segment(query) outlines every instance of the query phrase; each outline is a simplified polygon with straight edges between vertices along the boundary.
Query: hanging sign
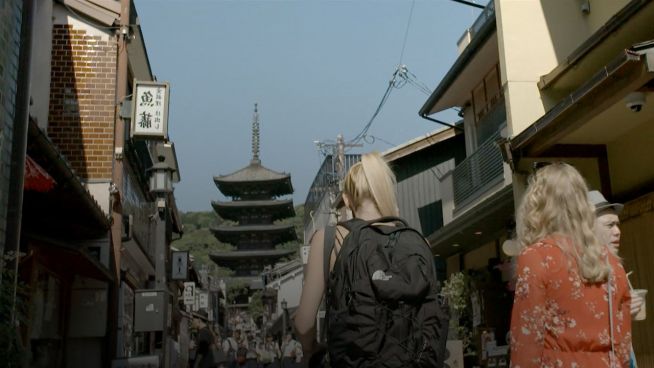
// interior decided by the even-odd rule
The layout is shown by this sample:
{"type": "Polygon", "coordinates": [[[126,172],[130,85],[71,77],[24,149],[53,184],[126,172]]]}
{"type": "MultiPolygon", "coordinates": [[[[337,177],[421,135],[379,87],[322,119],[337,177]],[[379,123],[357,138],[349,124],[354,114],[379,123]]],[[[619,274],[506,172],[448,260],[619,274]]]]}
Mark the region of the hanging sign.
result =
{"type": "Polygon", "coordinates": [[[310,251],[310,246],[302,246],[301,249],[301,256],[302,264],[304,265],[308,264],[309,253],[310,251]]]}
{"type": "Polygon", "coordinates": [[[200,292],[199,295],[199,308],[202,309],[207,309],[209,306],[209,300],[208,296],[209,296],[207,292],[200,292]]]}
{"type": "Polygon", "coordinates": [[[191,306],[195,304],[195,282],[185,282],[184,284],[183,299],[184,305],[191,305],[191,306]]]}
{"type": "Polygon", "coordinates": [[[160,82],[142,81],[134,80],[132,103],[131,130],[131,137],[136,138],[140,137],[144,138],[164,140],[168,138],[168,116],[169,94],[169,84],[166,82],[160,82]]]}
{"type": "Polygon", "coordinates": [[[186,280],[188,277],[188,267],[189,251],[172,251],[171,274],[171,280],[186,280]]]}

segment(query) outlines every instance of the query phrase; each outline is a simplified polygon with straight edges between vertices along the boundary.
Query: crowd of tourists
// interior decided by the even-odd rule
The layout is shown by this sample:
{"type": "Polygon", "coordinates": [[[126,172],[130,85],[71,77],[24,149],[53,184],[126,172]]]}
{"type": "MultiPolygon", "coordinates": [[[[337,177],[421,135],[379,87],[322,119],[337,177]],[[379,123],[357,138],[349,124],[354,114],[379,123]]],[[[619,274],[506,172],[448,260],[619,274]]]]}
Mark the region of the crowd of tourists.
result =
{"type": "Polygon", "coordinates": [[[201,320],[195,319],[193,325],[193,340],[189,363],[189,367],[194,368],[292,368],[299,367],[303,357],[303,348],[290,331],[283,337],[281,343],[274,339],[272,335],[267,335],[264,340],[258,333],[252,334],[244,334],[239,330],[235,330],[231,333],[226,333],[224,337],[201,320]]]}

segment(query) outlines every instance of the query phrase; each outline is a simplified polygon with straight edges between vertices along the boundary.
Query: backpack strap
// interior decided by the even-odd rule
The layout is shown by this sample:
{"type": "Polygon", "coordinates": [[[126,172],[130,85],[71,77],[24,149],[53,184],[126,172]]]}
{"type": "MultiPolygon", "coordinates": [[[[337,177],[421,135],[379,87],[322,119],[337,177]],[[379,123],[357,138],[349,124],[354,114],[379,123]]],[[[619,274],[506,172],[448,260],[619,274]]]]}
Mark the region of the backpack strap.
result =
{"type": "Polygon", "coordinates": [[[336,226],[330,225],[325,228],[324,235],[324,273],[325,289],[327,289],[328,285],[330,270],[329,270],[331,254],[335,245],[335,236],[336,226]]]}
{"type": "Polygon", "coordinates": [[[398,217],[392,216],[385,216],[374,220],[368,221],[368,224],[371,225],[375,223],[387,223],[391,222],[395,223],[399,222],[400,223],[405,227],[409,227],[408,223],[403,219],[398,217]]]}

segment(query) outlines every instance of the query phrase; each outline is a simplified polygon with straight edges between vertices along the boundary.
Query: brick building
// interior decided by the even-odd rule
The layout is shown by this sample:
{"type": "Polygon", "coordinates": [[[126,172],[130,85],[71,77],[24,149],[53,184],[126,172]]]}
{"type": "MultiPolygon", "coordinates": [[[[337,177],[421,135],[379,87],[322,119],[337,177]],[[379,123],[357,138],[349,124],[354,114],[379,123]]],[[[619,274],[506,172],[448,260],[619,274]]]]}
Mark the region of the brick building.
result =
{"type": "MultiPolygon", "coordinates": [[[[27,162],[22,197],[22,224],[19,235],[22,257],[19,264],[19,276],[29,287],[20,300],[26,306],[20,330],[24,364],[33,367],[108,367],[114,359],[140,355],[156,356],[163,361],[167,347],[177,339],[181,328],[177,310],[173,307],[166,333],[134,332],[135,296],[138,290],[151,289],[163,276],[165,289],[172,295],[171,304],[177,305],[175,284],[166,284],[165,268],[170,256],[169,247],[174,232],[182,233],[173,193],[165,194],[165,202],[159,202],[148,186],[149,170],[155,162],[163,160],[172,170],[173,182],[179,181],[179,170],[173,143],[168,140],[132,139],[129,130],[129,111],[132,81],[154,81],[134,4],[130,1],[99,0],[37,1],[32,3],[30,32],[23,33],[30,41],[29,120],[26,135],[27,147],[21,152],[27,162]],[[155,254],[166,254],[163,264],[157,264],[155,254]],[[129,18],[120,13],[128,9],[129,18]]],[[[20,37],[21,0],[0,1],[0,46],[11,51],[20,37]]],[[[17,51],[0,55],[0,101],[16,89],[17,51]]],[[[7,176],[5,168],[9,159],[4,152],[11,148],[12,112],[8,103],[0,109],[0,132],[9,138],[0,140],[0,173],[7,176]]],[[[0,233],[4,231],[5,191],[0,178],[0,233]]]]}
{"type": "Polygon", "coordinates": [[[52,31],[52,49],[49,114],[47,131],[48,135],[66,157],[78,175],[88,180],[110,181],[112,176],[112,161],[114,130],[114,103],[116,84],[116,42],[109,36],[96,35],[74,24],[54,24],[52,31]]]}

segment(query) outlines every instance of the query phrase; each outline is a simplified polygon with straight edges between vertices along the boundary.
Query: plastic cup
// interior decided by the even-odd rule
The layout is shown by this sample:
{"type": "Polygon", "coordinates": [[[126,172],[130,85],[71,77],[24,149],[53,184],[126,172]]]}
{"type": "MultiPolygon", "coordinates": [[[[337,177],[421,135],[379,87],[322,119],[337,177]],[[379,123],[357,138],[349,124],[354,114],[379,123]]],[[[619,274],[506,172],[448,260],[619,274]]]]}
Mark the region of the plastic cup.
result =
{"type": "Polygon", "coordinates": [[[633,319],[638,321],[647,319],[646,318],[646,295],[648,291],[647,289],[633,289],[632,292],[636,295],[640,296],[643,300],[644,301],[640,309],[633,319]]]}

